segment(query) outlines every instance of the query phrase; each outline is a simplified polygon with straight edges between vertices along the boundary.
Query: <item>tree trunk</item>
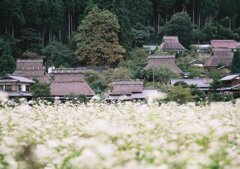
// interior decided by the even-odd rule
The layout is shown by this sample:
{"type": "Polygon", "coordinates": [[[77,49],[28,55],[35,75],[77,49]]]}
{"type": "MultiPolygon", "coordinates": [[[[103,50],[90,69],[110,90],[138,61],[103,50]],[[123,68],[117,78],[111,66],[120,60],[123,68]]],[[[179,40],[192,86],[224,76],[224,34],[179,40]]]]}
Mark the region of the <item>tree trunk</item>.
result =
{"type": "Polygon", "coordinates": [[[71,34],[72,36],[73,28],[73,18],[71,14],[70,16],[71,28],[71,34]]]}
{"type": "Polygon", "coordinates": [[[193,26],[195,23],[195,0],[193,0],[193,7],[192,11],[193,9],[193,15],[192,13],[193,17],[193,26]]]}
{"type": "Polygon", "coordinates": [[[45,32],[43,27],[42,34],[42,44],[44,48],[45,42],[45,32]]]}
{"type": "Polygon", "coordinates": [[[5,30],[5,34],[8,34],[8,29],[6,25],[5,30]]]}
{"type": "Polygon", "coordinates": [[[12,35],[13,39],[15,35],[15,30],[13,25],[12,27],[12,35]]]}
{"type": "Polygon", "coordinates": [[[61,43],[62,39],[62,33],[60,29],[59,31],[59,40],[61,43]]]}
{"type": "Polygon", "coordinates": [[[159,35],[160,31],[160,13],[158,11],[158,25],[157,26],[158,30],[157,30],[159,35]]]}
{"type": "Polygon", "coordinates": [[[70,11],[68,14],[68,35],[69,39],[71,35],[70,29],[71,31],[70,20],[70,11]]]}

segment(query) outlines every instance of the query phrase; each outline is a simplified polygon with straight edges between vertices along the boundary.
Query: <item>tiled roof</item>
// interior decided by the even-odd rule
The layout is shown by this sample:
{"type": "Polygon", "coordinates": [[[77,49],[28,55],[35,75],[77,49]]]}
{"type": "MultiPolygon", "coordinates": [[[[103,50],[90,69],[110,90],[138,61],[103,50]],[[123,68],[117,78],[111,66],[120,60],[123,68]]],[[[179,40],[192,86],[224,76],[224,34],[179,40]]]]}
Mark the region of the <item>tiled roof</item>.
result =
{"type": "Polygon", "coordinates": [[[188,85],[195,85],[200,88],[209,88],[211,83],[214,81],[211,79],[171,79],[171,84],[173,85],[178,82],[184,82],[188,85]]]}
{"type": "Polygon", "coordinates": [[[146,67],[144,68],[147,69],[152,69],[163,68],[167,68],[171,70],[173,72],[177,74],[178,74],[182,73],[181,69],[176,65],[175,60],[175,56],[173,55],[169,55],[165,56],[149,56],[148,59],[148,63],[146,67]]]}
{"type": "Polygon", "coordinates": [[[211,42],[211,46],[214,48],[223,48],[232,49],[236,49],[238,44],[237,45],[237,41],[233,40],[212,40],[211,42]]]}
{"type": "Polygon", "coordinates": [[[34,81],[26,78],[25,77],[10,75],[8,75],[0,78],[0,82],[14,82],[29,83],[34,83],[34,81]]]}
{"type": "Polygon", "coordinates": [[[186,50],[180,43],[177,36],[164,36],[162,44],[160,45],[160,49],[164,51],[174,50],[175,51],[186,51],[186,50]]]}
{"type": "Polygon", "coordinates": [[[220,65],[229,66],[231,65],[234,53],[229,49],[223,49],[215,48],[217,49],[213,49],[213,52],[211,57],[205,62],[204,66],[207,67],[216,67],[220,65]]]}
{"type": "Polygon", "coordinates": [[[221,79],[221,81],[227,81],[235,79],[235,78],[240,76],[240,74],[230,74],[232,75],[228,75],[221,79]]]}

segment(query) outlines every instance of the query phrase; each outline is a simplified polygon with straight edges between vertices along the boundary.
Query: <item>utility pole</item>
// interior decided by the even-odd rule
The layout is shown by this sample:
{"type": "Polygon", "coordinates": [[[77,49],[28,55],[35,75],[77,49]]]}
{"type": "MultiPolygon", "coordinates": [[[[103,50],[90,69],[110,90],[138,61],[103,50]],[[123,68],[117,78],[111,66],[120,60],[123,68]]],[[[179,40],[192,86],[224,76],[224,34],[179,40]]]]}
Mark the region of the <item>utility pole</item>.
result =
{"type": "Polygon", "coordinates": [[[155,87],[155,80],[154,69],[152,69],[153,71],[153,87],[155,87]]]}

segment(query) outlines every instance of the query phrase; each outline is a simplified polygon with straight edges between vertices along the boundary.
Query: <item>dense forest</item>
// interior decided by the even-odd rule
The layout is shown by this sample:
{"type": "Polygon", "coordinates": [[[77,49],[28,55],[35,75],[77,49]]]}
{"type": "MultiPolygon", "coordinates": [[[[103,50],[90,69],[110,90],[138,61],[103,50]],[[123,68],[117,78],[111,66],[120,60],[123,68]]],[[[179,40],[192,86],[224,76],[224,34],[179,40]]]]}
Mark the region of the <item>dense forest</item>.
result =
{"type": "MultiPolygon", "coordinates": [[[[188,48],[190,43],[208,43],[210,39],[233,39],[240,40],[240,0],[145,0],[133,0],[129,1],[123,0],[33,0],[0,0],[0,53],[2,55],[6,40],[11,43],[11,48],[14,58],[31,58],[44,56],[48,56],[55,66],[69,66],[84,65],[85,63],[80,63],[76,56],[76,43],[75,35],[83,20],[96,5],[98,8],[108,10],[116,16],[119,27],[117,25],[117,31],[119,43],[126,51],[125,55],[135,47],[140,47],[144,44],[159,44],[164,34],[184,34],[180,25],[174,25],[179,32],[167,30],[169,23],[175,14],[181,12],[185,12],[191,20],[190,26],[191,32],[183,37],[188,36],[187,41],[184,45],[188,48]]],[[[185,41],[183,40],[180,35],[180,41],[185,41]]]]}

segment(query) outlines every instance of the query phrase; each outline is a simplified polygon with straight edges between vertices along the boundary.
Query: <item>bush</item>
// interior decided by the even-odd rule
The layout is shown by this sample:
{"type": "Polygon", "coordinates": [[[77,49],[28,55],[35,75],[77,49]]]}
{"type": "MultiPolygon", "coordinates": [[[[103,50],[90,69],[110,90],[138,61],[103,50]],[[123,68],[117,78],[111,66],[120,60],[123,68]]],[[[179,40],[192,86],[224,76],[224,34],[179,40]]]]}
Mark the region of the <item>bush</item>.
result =
{"type": "Polygon", "coordinates": [[[174,101],[180,104],[185,104],[185,103],[194,101],[194,100],[191,94],[191,90],[189,88],[185,88],[181,86],[175,86],[171,88],[167,96],[166,101],[174,101]]]}
{"type": "Polygon", "coordinates": [[[209,95],[209,101],[214,102],[224,101],[225,102],[233,101],[234,99],[234,97],[232,95],[228,94],[214,93],[213,93],[209,95]]]}
{"type": "Polygon", "coordinates": [[[170,69],[166,68],[158,68],[160,69],[156,69],[152,70],[153,69],[145,70],[145,69],[140,72],[140,79],[144,79],[144,81],[151,82],[153,82],[153,80],[156,82],[161,82],[159,83],[167,84],[171,78],[178,78],[179,76],[171,71],[170,69]]]}
{"type": "Polygon", "coordinates": [[[30,91],[33,93],[33,97],[49,97],[50,95],[50,88],[49,84],[38,82],[37,82],[30,87],[30,91]]]}

